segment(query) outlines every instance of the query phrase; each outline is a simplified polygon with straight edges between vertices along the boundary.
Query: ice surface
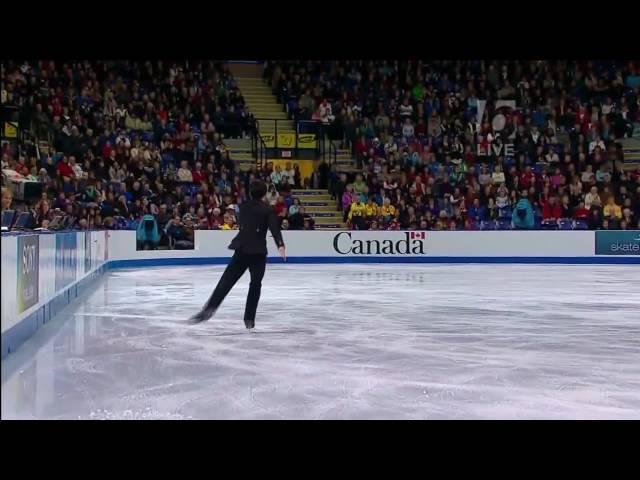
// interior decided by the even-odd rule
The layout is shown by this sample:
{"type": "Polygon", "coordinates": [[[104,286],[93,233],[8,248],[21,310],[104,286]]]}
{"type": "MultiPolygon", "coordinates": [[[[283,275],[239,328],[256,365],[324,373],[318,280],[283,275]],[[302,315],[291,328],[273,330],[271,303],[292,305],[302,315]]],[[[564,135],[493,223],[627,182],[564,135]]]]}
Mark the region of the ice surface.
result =
{"type": "Polygon", "coordinates": [[[631,418],[640,419],[640,267],[634,266],[450,265],[268,265],[255,331],[246,332],[242,320],[249,275],[244,276],[212,321],[193,327],[184,321],[202,305],[220,276],[222,267],[169,267],[111,271],[95,285],[95,290],[73,304],[2,363],[2,418],[169,419],[342,419],[631,418]]]}

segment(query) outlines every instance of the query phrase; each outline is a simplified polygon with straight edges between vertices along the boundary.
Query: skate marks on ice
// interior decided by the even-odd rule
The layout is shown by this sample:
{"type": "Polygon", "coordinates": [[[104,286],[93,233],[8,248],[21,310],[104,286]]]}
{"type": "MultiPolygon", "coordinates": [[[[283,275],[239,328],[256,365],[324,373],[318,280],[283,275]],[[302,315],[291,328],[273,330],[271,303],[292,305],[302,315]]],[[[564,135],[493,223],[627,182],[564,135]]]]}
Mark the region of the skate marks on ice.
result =
{"type": "Polygon", "coordinates": [[[249,276],[243,277],[214,317],[201,325],[190,325],[186,320],[204,304],[221,273],[222,267],[182,267],[109,272],[98,290],[78,303],[55,338],[34,346],[31,361],[2,381],[2,415],[13,418],[309,418],[313,419],[386,418],[411,419],[470,418],[640,418],[640,273],[638,267],[437,265],[395,266],[355,265],[297,266],[268,266],[255,330],[247,331],[242,320],[249,276]]]}

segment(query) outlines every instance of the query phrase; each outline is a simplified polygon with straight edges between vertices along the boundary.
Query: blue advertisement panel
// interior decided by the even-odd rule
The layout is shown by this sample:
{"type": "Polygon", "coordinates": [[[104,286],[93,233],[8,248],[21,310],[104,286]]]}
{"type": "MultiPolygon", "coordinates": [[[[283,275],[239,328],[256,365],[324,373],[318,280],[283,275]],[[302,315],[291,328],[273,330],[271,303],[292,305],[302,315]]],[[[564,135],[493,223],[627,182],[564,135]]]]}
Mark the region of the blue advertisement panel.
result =
{"type": "Polygon", "coordinates": [[[58,291],[72,283],[76,280],[77,258],[77,234],[75,232],[71,233],[60,234],[56,235],[55,279],[55,290],[58,291]]]}
{"type": "Polygon", "coordinates": [[[39,238],[35,235],[23,236],[18,238],[17,287],[17,313],[22,313],[30,307],[38,303],[39,293],[39,238]]]}
{"type": "Polygon", "coordinates": [[[640,255],[640,231],[596,231],[595,253],[598,255],[640,255]]]}

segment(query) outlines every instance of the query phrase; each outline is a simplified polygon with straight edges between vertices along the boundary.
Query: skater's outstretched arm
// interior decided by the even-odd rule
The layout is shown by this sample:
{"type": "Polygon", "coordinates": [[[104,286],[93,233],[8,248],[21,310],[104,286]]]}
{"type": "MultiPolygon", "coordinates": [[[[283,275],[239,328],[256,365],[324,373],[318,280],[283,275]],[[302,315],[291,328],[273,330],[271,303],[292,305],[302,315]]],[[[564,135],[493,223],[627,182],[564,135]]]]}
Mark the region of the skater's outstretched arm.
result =
{"type": "Polygon", "coordinates": [[[271,211],[268,218],[269,229],[272,235],[277,246],[281,257],[286,261],[285,247],[281,231],[280,224],[280,220],[275,212],[271,211]]]}

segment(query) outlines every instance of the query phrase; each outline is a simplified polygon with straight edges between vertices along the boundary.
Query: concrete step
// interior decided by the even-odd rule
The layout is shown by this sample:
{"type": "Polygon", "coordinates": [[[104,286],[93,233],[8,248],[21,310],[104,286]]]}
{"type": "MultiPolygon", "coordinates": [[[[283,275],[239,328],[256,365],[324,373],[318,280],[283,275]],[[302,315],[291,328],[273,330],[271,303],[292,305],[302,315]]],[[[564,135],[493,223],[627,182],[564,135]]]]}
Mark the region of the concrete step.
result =
{"type": "Polygon", "coordinates": [[[310,202],[332,202],[331,196],[328,194],[325,194],[321,195],[313,195],[301,196],[299,197],[302,204],[310,204],[310,202]]]}
{"type": "Polygon", "coordinates": [[[263,87],[239,87],[242,95],[245,99],[255,97],[259,97],[268,96],[273,99],[277,98],[273,94],[270,88],[265,86],[263,87]]]}
{"type": "Polygon", "coordinates": [[[337,165],[337,172],[340,173],[361,173],[363,169],[360,169],[354,166],[347,166],[337,165]]]}
{"type": "Polygon", "coordinates": [[[227,148],[231,150],[240,149],[251,149],[251,139],[233,139],[225,139],[225,144],[227,148]]]}
{"type": "Polygon", "coordinates": [[[346,224],[342,223],[337,224],[337,223],[326,224],[320,223],[319,224],[316,220],[315,225],[317,230],[345,230],[346,228],[346,224]]]}
{"type": "Polygon", "coordinates": [[[336,207],[336,203],[332,200],[304,201],[306,200],[301,199],[301,205],[312,208],[319,207],[323,208],[320,210],[314,210],[317,211],[333,211],[336,207]]]}
{"type": "Polygon", "coordinates": [[[246,104],[250,107],[259,108],[264,107],[269,108],[276,107],[282,109],[282,105],[277,102],[274,97],[271,101],[264,99],[255,99],[250,101],[250,102],[245,99],[246,104]]]}
{"type": "Polygon", "coordinates": [[[230,71],[236,79],[241,78],[261,78],[263,71],[263,64],[259,62],[232,61],[234,62],[227,62],[230,71]]]}
{"type": "MultiPolygon", "coordinates": [[[[280,134],[295,134],[295,130],[292,126],[287,128],[283,127],[279,127],[277,131],[279,135],[280,134]]],[[[262,135],[267,134],[271,135],[275,134],[275,129],[264,128],[260,128],[258,132],[262,135]]]]}
{"type": "MultiPolygon", "coordinates": [[[[258,119],[259,123],[259,129],[262,131],[274,132],[276,128],[275,122],[271,121],[268,119],[261,119],[263,120],[258,119]]],[[[282,120],[278,122],[277,128],[279,133],[284,133],[284,130],[290,130],[295,133],[294,123],[290,120],[282,120]]]]}
{"type": "Polygon", "coordinates": [[[333,212],[306,212],[310,216],[315,219],[321,219],[324,221],[336,223],[342,222],[342,218],[343,218],[342,214],[333,212]]]}
{"type": "Polygon", "coordinates": [[[290,120],[287,112],[282,109],[278,104],[276,106],[268,108],[254,108],[250,106],[247,107],[251,112],[255,118],[259,119],[273,119],[290,120]]]}
{"type": "Polygon", "coordinates": [[[241,90],[241,91],[246,103],[250,103],[254,101],[258,102],[262,101],[263,102],[275,101],[277,104],[277,99],[270,91],[264,92],[251,92],[247,93],[241,90]]]}
{"type": "Polygon", "coordinates": [[[271,112],[279,112],[286,113],[283,106],[279,104],[275,103],[270,104],[262,103],[251,103],[247,102],[248,108],[253,112],[255,116],[259,116],[254,112],[264,112],[262,111],[271,112]]]}
{"type": "Polygon", "coordinates": [[[244,96],[245,103],[249,106],[256,104],[259,105],[263,104],[266,105],[282,105],[276,101],[278,100],[273,96],[269,94],[264,95],[254,96],[244,96]]]}
{"type": "Polygon", "coordinates": [[[260,87],[264,88],[268,88],[268,84],[261,78],[256,78],[238,77],[240,78],[235,78],[236,84],[240,87],[244,86],[257,88],[260,87]]]}
{"type": "Polygon", "coordinates": [[[279,110],[270,111],[262,110],[256,111],[250,108],[249,109],[254,116],[259,122],[273,120],[290,121],[290,120],[286,112],[283,112],[279,110]]]}
{"type": "Polygon", "coordinates": [[[266,84],[263,78],[259,76],[235,76],[234,78],[237,84],[255,84],[266,85],[266,84]]]}
{"type": "Polygon", "coordinates": [[[249,155],[231,155],[231,159],[234,161],[243,162],[256,162],[256,160],[253,156],[249,155]]]}
{"type": "Polygon", "coordinates": [[[315,212],[320,213],[334,213],[338,211],[336,205],[332,200],[331,205],[319,205],[321,206],[313,205],[307,205],[303,204],[307,213],[315,212]]]}
{"type": "Polygon", "coordinates": [[[314,189],[294,189],[290,192],[295,196],[316,195],[323,195],[328,194],[328,190],[314,189]]]}

